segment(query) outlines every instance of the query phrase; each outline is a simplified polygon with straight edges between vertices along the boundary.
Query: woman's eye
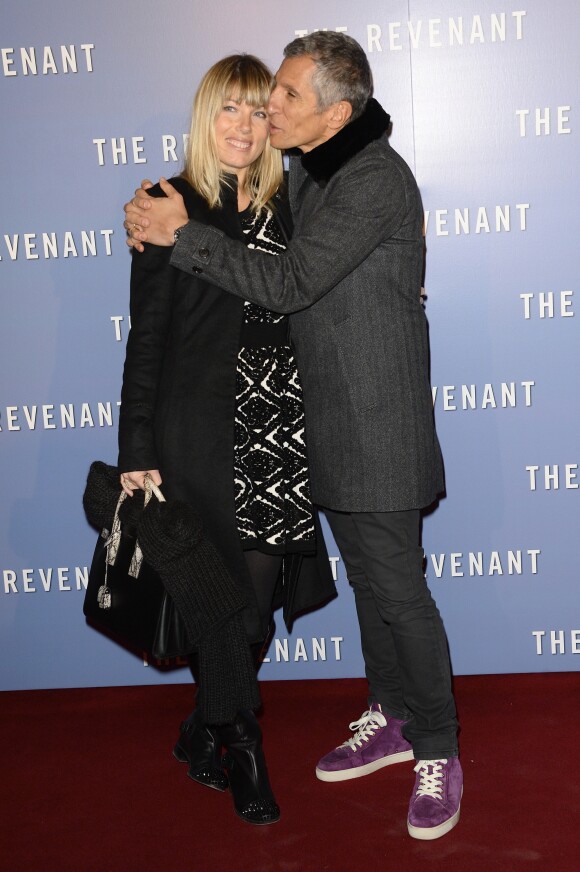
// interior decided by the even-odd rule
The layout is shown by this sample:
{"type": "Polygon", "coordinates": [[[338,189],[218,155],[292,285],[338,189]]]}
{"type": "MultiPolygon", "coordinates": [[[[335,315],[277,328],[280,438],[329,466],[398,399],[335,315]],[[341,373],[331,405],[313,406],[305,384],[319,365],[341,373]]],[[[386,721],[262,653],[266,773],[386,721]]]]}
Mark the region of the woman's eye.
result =
{"type": "Polygon", "coordinates": [[[265,119],[267,116],[266,112],[263,110],[258,110],[255,114],[256,116],[260,118],[265,119]]]}

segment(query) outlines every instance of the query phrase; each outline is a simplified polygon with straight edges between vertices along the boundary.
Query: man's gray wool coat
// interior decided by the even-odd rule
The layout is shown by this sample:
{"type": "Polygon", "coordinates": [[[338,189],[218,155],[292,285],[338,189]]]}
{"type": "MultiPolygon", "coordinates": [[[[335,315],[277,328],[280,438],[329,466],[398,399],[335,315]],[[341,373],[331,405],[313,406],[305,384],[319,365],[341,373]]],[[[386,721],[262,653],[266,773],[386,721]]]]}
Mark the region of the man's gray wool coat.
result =
{"type": "Polygon", "coordinates": [[[390,118],[373,99],[363,115],[303,157],[290,157],[289,195],[295,227],[286,255],[275,257],[250,249],[213,227],[190,222],[182,231],[170,263],[184,271],[197,273],[235,295],[249,299],[272,310],[291,314],[291,332],[303,385],[313,502],[335,510],[354,512],[399,511],[426,507],[443,491],[443,463],[434,425],[429,375],[427,324],[420,297],[424,250],[422,204],[416,182],[407,164],[389,145],[386,133],[390,118]]]}

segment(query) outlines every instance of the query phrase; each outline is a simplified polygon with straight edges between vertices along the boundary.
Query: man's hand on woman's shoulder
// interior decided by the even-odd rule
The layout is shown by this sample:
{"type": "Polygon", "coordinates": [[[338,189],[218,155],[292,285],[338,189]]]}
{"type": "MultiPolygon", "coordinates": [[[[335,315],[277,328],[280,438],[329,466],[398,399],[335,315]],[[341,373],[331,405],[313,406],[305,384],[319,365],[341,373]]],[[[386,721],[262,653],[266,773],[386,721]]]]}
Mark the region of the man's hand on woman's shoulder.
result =
{"type": "Polygon", "coordinates": [[[188,217],[182,196],[166,179],[161,178],[159,183],[166,197],[151,197],[147,192],[154,184],[149,180],[143,180],[140,188],[135,191],[135,196],[124,206],[125,216],[124,226],[128,234],[127,245],[142,253],[144,249],[143,243],[148,242],[155,245],[164,246],[174,245],[174,234],[175,230],[187,223],[188,217]]]}

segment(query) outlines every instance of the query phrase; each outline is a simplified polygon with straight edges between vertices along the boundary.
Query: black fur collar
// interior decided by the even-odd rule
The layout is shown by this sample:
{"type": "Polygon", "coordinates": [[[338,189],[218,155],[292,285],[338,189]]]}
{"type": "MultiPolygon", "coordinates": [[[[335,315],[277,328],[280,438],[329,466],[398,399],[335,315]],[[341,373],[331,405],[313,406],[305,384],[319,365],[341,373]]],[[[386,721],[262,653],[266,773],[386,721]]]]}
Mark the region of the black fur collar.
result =
{"type": "Polygon", "coordinates": [[[363,114],[354,121],[348,124],[330,139],[303,155],[301,159],[303,167],[316,182],[323,185],[347,162],[371,142],[377,139],[386,132],[390,124],[390,117],[375,99],[371,98],[368,102],[363,114]]]}

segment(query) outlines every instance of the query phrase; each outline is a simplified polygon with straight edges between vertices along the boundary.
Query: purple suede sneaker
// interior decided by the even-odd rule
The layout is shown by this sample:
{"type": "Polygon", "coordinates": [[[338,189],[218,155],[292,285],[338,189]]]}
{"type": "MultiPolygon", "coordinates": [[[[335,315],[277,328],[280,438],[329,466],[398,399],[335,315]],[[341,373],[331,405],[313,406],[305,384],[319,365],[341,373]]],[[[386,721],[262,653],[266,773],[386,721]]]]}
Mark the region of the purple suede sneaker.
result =
{"type": "Polygon", "coordinates": [[[405,721],[390,717],[385,717],[378,703],[373,703],[368,710],[363,713],[358,721],[352,722],[348,727],[356,733],[343,744],[321,758],[316,769],[316,775],[320,780],[331,782],[347,780],[367,775],[383,767],[414,759],[411,745],[402,737],[401,728],[405,721]]]}
{"type": "Polygon", "coordinates": [[[417,774],[409,808],[408,827],[409,834],[414,838],[422,840],[434,840],[449,832],[458,822],[460,814],[460,806],[463,789],[463,779],[462,770],[458,758],[432,760],[419,760],[414,770],[417,774]]]}

